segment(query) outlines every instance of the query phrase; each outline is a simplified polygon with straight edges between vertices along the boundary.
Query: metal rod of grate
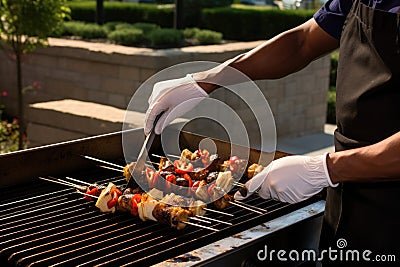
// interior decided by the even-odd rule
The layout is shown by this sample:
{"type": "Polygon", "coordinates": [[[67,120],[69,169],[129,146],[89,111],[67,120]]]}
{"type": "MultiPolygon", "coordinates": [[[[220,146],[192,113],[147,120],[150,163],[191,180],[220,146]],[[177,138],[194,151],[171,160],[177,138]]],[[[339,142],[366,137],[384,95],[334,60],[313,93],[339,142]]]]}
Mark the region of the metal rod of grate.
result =
{"type": "MultiPolygon", "coordinates": [[[[60,185],[53,185],[46,192],[28,197],[22,196],[0,204],[0,260],[20,266],[57,266],[61,265],[76,266],[84,266],[147,265],[156,263],[182,253],[187,252],[245,229],[257,224],[256,218],[263,219],[259,223],[272,214],[289,207],[289,205],[272,201],[263,200],[257,197],[248,199],[244,203],[269,211],[263,215],[259,215],[246,210],[233,206],[226,208],[224,212],[235,215],[231,216],[215,213],[208,213],[207,216],[216,220],[212,222],[212,227],[221,230],[217,233],[188,225],[184,230],[180,231],[152,222],[143,222],[139,219],[125,214],[102,214],[94,207],[93,202],[85,202],[81,195],[75,193],[74,189],[67,189],[60,185]],[[229,223],[221,223],[217,220],[229,223]]],[[[122,176],[109,176],[95,182],[103,184],[111,181],[122,185],[125,181],[122,176]]],[[[98,171],[95,177],[105,177],[104,172],[98,171]]],[[[36,186],[40,187],[44,182],[38,182],[36,186]]],[[[95,178],[85,180],[93,183],[95,178]]]]}

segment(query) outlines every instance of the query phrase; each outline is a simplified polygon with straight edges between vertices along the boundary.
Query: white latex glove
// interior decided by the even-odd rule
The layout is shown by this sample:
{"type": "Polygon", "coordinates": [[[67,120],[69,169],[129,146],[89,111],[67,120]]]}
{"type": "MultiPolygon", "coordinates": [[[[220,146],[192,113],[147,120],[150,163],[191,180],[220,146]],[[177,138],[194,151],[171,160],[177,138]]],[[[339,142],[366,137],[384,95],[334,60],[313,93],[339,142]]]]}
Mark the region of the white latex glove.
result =
{"type": "Polygon", "coordinates": [[[203,99],[209,95],[196,83],[191,74],[189,74],[183,78],[170,80],[159,82],[154,85],[152,93],[148,101],[149,107],[146,113],[144,130],[146,135],[149,134],[153,126],[154,121],[157,115],[164,111],[165,111],[158,121],[154,129],[156,134],[161,134],[164,124],[167,125],[177,117],[184,114],[196,105],[203,99]],[[181,105],[179,112],[174,113],[174,117],[169,117],[167,122],[166,120],[168,116],[175,107],[188,100],[191,100],[190,105],[181,105]]]}
{"type": "Polygon", "coordinates": [[[274,161],[266,168],[246,183],[245,185],[248,190],[247,196],[243,197],[238,191],[234,196],[236,200],[241,200],[246,198],[255,192],[259,188],[258,192],[259,196],[266,199],[270,198],[284,202],[295,203],[302,201],[318,193],[325,187],[331,186],[334,187],[338,185],[331,182],[327,168],[326,162],[327,152],[326,154],[312,157],[308,156],[289,156],[274,161]]]}

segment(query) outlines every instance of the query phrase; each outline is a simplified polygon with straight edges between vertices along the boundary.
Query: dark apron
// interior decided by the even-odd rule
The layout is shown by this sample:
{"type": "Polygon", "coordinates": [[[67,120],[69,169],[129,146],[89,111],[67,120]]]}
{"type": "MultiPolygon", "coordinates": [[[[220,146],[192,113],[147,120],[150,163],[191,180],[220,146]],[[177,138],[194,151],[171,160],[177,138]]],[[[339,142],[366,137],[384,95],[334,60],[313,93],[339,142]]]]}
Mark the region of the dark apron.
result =
{"type": "MultiPolygon", "coordinates": [[[[337,129],[335,133],[335,147],[337,151],[361,147],[376,143],[400,131],[400,69],[399,14],[376,10],[356,0],[347,18],[341,35],[337,87],[337,101],[336,105],[337,129]]],[[[398,182],[352,183],[342,183],[337,187],[328,189],[326,208],[323,227],[321,235],[320,249],[331,247],[337,249],[336,241],[340,238],[346,239],[347,243],[346,249],[367,249],[372,251],[374,256],[379,253],[390,254],[397,254],[397,263],[400,267],[400,181],[398,182]]],[[[350,262],[335,262],[335,264],[348,266],[350,262]]],[[[371,266],[377,266],[375,261],[371,266]]]]}

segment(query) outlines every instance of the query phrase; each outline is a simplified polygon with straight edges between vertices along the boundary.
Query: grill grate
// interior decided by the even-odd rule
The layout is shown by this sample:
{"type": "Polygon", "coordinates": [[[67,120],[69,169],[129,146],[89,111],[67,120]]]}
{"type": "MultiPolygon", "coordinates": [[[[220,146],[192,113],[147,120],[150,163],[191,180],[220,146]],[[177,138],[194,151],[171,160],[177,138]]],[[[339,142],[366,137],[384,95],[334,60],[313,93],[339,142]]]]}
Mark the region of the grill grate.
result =
{"type": "MultiPolygon", "coordinates": [[[[232,217],[208,212],[207,216],[232,223],[232,226],[215,222],[212,226],[221,232],[213,232],[188,225],[184,230],[180,231],[152,222],[143,222],[139,219],[125,214],[101,214],[92,202],[86,202],[80,194],[75,193],[73,189],[38,181],[33,185],[23,188],[23,194],[16,188],[10,188],[9,196],[3,194],[3,200],[0,204],[0,246],[1,250],[0,254],[2,265],[33,266],[66,266],[91,266],[95,265],[104,266],[140,266],[154,264],[200,247],[261,223],[296,209],[296,205],[289,205],[273,201],[268,201],[255,197],[248,199],[245,203],[269,210],[266,214],[260,215],[232,206],[223,211],[235,215],[232,217]],[[12,197],[16,192],[20,192],[19,197],[12,197]]],[[[111,181],[118,185],[122,185],[125,181],[122,176],[115,177],[115,173],[103,170],[93,170],[74,177],[82,180],[104,184],[111,181]]]]}

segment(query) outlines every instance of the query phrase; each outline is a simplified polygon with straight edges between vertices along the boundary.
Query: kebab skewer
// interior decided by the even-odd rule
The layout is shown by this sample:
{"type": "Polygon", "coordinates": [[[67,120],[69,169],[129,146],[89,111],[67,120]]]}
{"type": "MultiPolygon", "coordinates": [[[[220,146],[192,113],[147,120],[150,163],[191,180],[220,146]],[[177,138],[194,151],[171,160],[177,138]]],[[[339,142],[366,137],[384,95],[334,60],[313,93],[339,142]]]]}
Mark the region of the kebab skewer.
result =
{"type": "MultiPolygon", "coordinates": [[[[179,230],[183,229],[187,224],[204,228],[210,230],[219,231],[216,229],[188,222],[194,216],[202,215],[204,219],[205,212],[201,207],[207,207],[205,203],[198,201],[191,202],[190,206],[186,209],[178,206],[172,206],[167,204],[152,197],[153,196],[162,197],[162,192],[156,189],[154,189],[147,193],[142,193],[137,189],[129,189],[122,193],[113,183],[109,183],[107,187],[95,185],[86,186],[82,186],[70,183],[70,182],[55,178],[49,179],[48,178],[38,177],[41,179],[73,187],[80,193],[83,194],[86,200],[97,199],[95,206],[99,208],[101,212],[114,213],[117,211],[124,212],[129,212],[133,215],[138,216],[142,221],[150,220],[169,225],[179,230]],[[84,191],[88,192],[91,188],[97,188],[97,190],[86,193],[84,191]]],[[[175,204],[179,200],[177,195],[175,198],[175,204]]],[[[174,196],[169,196],[170,201],[174,196]]],[[[199,219],[197,220],[205,222],[203,221],[205,220],[199,219]]],[[[75,179],[75,181],[84,182],[75,179]]],[[[216,220],[217,221],[223,223],[222,221],[216,220]]]]}
{"type": "MultiPolygon", "coordinates": [[[[248,165],[247,161],[239,159],[235,156],[226,161],[221,164],[221,160],[216,154],[212,155],[206,150],[192,152],[186,149],[182,151],[180,158],[172,163],[166,157],[160,156],[160,162],[157,170],[148,166],[142,174],[141,181],[147,181],[149,188],[162,188],[169,192],[175,190],[177,194],[191,196],[203,201],[208,202],[212,201],[218,209],[223,209],[233,203],[233,196],[226,194],[221,194],[221,191],[229,192],[232,185],[239,186],[241,191],[245,189],[239,182],[235,182],[235,179],[245,171],[248,165]]],[[[252,164],[247,169],[247,177],[252,177],[264,169],[262,165],[252,164]]],[[[135,162],[126,165],[123,169],[124,176],[128,179],[131,175],[132,170],[135,166],[135,162]]],[[[238,202],[236,205],[242,207],[238,202]]]]}

